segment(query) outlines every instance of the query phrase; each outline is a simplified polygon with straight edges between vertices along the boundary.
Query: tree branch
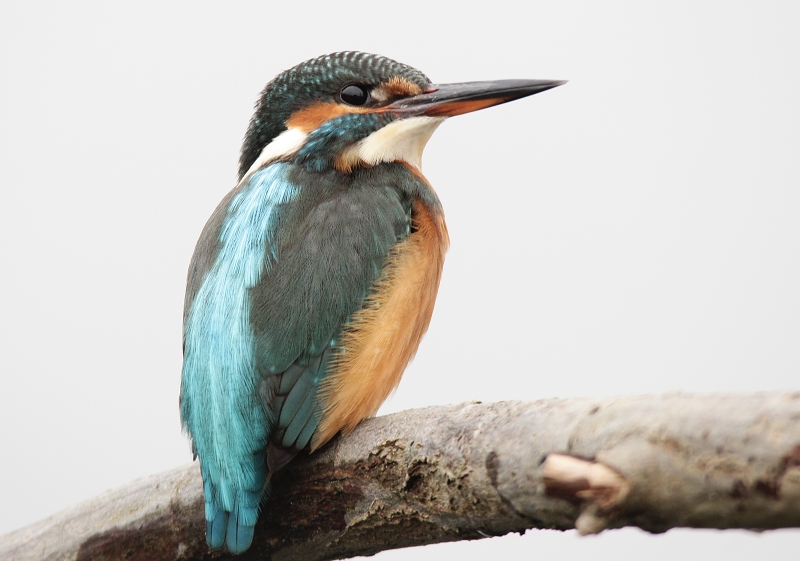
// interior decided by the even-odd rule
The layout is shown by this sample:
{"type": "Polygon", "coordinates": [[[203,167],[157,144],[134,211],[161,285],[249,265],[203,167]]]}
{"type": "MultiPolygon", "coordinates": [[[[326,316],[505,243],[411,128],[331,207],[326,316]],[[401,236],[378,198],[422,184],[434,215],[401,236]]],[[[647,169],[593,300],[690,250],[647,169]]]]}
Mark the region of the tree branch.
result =
{"type": "MultiPolygon", "coordinates": [[[[253,547],[238,559],[325,560],[372,554],[386,549],[523,532],[530,528],[578,529],[585,534],[628,525],[659,533],[674,527],[767,529],[800,526],[800,394],[741,396],[695,396],[677,395],[600,400],[578,399],[431,407],[368,420],[347,437],[336,439],[312,456],[300,457],[273,479],[274,493],[260,518],[253,547]]],[[[0,558],[18,560],[127,560],[222,559],[227,555],[209,552],[205,544],[202,489],[197,463],[133,482],[25,528],[0,537],[0,558]]]]}

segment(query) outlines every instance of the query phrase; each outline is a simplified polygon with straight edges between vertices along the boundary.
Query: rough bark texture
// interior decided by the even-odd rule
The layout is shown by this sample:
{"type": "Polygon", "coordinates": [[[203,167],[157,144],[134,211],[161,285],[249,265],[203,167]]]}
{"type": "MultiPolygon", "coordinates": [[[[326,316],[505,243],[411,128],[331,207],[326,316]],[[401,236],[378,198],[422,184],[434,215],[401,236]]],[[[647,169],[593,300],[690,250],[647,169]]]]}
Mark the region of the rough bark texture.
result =
{"type": "MultiPolygon", "coordinates": [[[[742,396],[670,396],[597,400],[579,399],[487,404],[471,403],[410,411],[366,421],[347,437],[336,439],[311,457],[300,457],[273,478],[275,492],[261,515],[253,547],[239,559],[312,560],[339,559],[401,547],[492,536],[535,528],[579,529],[585,534],[628,525],[659,533],[673,527],[767,529],[800,526],[800,394],[742,396]]],[[[201,481],[197,463],[134,482],[0,538],[0,560],[125,560],[221,559],[227,556],[205,547],[201,481]]]]}

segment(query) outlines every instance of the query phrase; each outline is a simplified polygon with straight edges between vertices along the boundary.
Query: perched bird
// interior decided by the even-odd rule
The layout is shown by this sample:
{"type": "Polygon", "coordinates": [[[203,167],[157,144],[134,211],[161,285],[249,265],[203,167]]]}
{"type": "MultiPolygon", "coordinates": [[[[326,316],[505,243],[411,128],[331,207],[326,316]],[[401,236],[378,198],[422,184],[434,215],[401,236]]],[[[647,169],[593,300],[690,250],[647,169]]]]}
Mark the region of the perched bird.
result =
{"type": "Polygon", "coordinates": [[[274,78],[262,92],[242,145],[238,184],[221,202],[201,233],[189,270],[184,313],[184,358],[180,402],[181,420],[200,462],[204,486],[208,545],[240,554],[250,546],[262,499],[268,494],[270,474],[286,465],[300,450],[316,450],[340,431],[350,431],[362,420],[373,415],[397,385],[430,322],[449,239],[440,201],[420,170],[422,151],[434,131],[446,118],[521,98],[558,86],[561,81],[511,80],[435,85],[419,70],[381,56],[357,52],[340,52],[306,61],[274,78]]]}

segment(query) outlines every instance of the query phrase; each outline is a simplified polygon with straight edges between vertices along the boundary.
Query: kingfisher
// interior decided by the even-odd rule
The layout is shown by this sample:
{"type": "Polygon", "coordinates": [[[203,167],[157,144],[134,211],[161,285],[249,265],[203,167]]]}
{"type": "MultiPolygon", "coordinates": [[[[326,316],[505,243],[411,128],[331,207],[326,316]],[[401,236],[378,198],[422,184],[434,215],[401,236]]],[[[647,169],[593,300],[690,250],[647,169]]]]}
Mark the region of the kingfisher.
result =
{"type": "Polygon", "coordinates": [[[360,52],[339,52],[308,60],[278,75],[261,91],[241,149],[237,185],[222,200],[203,229],[190,264],[185,301],[180,415],[203,475],[207,545],[239,554],[250,548],[259,511],[269,493],[271,476],[301,451],[313,452],[341,431],[346,433],[374,414],[398,384],[430,323],[449,239],[440,199],[420,170],[423,148],[444,119],[539,93],[565,83],[553,80],[511,80],[434,84],[421,71],[382,56],[360,52]]]}

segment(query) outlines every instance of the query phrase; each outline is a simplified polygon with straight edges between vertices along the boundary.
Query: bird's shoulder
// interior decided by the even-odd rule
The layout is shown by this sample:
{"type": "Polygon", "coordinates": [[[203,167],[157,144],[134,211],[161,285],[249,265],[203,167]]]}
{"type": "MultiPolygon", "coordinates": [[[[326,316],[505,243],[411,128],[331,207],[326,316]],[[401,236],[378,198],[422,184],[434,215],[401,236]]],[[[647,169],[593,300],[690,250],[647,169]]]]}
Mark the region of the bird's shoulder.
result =
{"type": "Polygon", "coordinates": [[[281,372],[303,354],[317,355],[327,347],[350,316],[361,307],[384,268],[392,247],[407,237],[412,229],[412,197],[403,182],[408,180],[401,169],[376,170],[370,169],[341,178],[336,174],[309,174],[297,169],[290,176],[292,181],[310,191],[283,211],[274,242],[274,254],[266,258],[274,260],[257,285],[251,289],[252,307],[251,319],[260,366],[270,372],[281,372]]]}

